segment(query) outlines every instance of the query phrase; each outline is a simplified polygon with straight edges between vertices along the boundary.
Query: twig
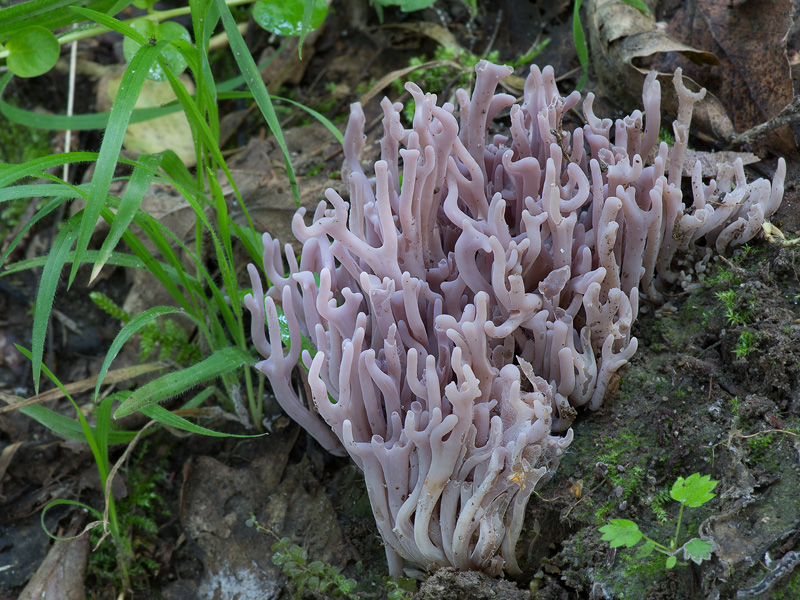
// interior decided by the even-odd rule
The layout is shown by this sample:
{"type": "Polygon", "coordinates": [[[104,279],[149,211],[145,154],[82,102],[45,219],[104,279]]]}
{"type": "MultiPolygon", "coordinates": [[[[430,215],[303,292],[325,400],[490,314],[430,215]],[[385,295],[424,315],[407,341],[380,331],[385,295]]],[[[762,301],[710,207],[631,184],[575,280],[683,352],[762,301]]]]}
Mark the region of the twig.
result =
{"type": "Polygon", "coordinates": [[[790,104],[786,105],[777,116],[744,132],[733,137],[728,144],[729,147],[740,147],[747,144],[751,144],[759,140],[772,131],[783,126],[800,120],[800,96],[795,96],[790,104]]]}

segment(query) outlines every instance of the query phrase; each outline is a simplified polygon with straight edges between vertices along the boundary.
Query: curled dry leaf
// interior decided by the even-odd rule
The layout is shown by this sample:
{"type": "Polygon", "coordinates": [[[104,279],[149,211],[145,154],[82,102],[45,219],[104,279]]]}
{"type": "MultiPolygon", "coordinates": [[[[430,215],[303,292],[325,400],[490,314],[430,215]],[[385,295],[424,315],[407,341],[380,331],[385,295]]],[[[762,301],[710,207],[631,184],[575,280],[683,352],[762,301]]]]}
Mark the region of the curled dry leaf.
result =
{"type": "MultiPolygon", "coordinates": [[[[720,64],[715,55],[685,44],[671,37],[656,22],[652,15],[646,15],[621,0],[589,0],[586,6],[587,22],[593,66],[604,94],[627,108],[638,103],[646,74],[650,71],[650,62],[656,55],[664,53],[679,53],[696,64],[709,65],[720,64]]],[[[693,119],[693,129],[709,138],[728,140],[735,134],[733,125],[719,99],[708,92],[704,99],[695,105],[693,119]]],[[[672,71],[658,75],[662,85],[662,105],[666,114],[675,114],[677,110],[677,100],[671,83],[672,71]]],[[[684,76],[684,82],[689,89],[696,91],[701,87],[684,76]]]]}

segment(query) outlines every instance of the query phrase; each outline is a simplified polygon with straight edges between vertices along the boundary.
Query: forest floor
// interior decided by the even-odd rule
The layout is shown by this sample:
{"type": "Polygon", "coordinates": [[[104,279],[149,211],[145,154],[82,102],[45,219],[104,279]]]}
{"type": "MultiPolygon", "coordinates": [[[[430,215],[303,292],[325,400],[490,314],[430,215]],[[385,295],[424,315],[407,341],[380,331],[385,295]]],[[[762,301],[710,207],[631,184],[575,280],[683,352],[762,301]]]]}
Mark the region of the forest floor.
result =
{"type": "MultiPolygon", "coordinates": [[[[582,412],[573,425],[574,439],[554,477],[532,497],[518,550],[524,573],[516,582],[445,569],[422,578],[405,597],[469,600],[483,598],[579,599],[800,598],[800,261],[797,248],[774,245],[761,236],[727,257],[714,258],[689,290],[673,289],[662,306],[643,302],[634,331],[640,346],[598,412],[582,412]],[[636,558],[636,549],[611,549],[598,530],[613,518],[633,519],[647,535],[663,541],[673,536],[678,506],[667,493],[676,479],[696,472],[718,481],[713,501],[684,512],[681,542],[698,535],[716,548],[709,561],[665,569],[663,555],[636,558]]],[[[78,499],[94,507],[103,506],[96,468],[87,446],[57,438],[38,423],[14,411],[0,412],[0,600],[16,598],[32,577],[52,577],[57,567],[74,575],[62,584],[63,598],[267,599],[292,598],[296,587],[272,561],[276,534],[303,548],[309,560],[327,562],[358,583],[357,597],[385,598],[386,563],[360,473],[349,460],[329,456],[271,405],[272,433],[252,439],[179,436],[167,430],[156,431],[133,451],[114,486],[135,543],[134,591],[121,597],[113,544],[93,533],[60,547],[42,530],[42,507],[55,498],[78,499]],[[89,558],[85,574],[62,556],[89,558]]],[[[385,74],[407,67],[413,57],[433,58],[446,33],[475,56],[496,50],[498,61],[513,62],[546,37],[551,41],[534,61],[554,66],[563,95],[573,89],[581,74],[572,39],[572,2],[532,3],[510,0],[479,4],[475,19],[459,1],[439,1],[433,9],[406,14],[387,9],[383,26],[365,2],[335,3],[326,23],[307,44],[302,65],[291,51],[280,58],[266,85],[335,118],[346,114],[348,104],[376,90],[365,107],[371,143],[379,136],[377,101],[385,94],[398,99],[401,90],[376,85],[385,74]]],[[[102,291],[118,303],[145,308],[156,303],[121,270],[111,271],[89,289],[84,278],[57,297],[46,362],[65,383],[95,376],[119,325],[88,300],[89,291],[102,291]]],[[[288,239],[293,203],[282,169],[282,156],[250,110],[230,102],[224,105],[231,165],[255,219],[277,237],[288,239]]],[[[694,39],[681,41],[698,46],[704,26],[720,46],[701,49],[728,55],[755,108],[745,110],[724,76],[715,71],[704,84],[720,97],[740,132],[774,116],[783,106],[756,93],[765,83],[739,64],[725,39],[768,48],[770,40],[754,31],[727,31],[718,14],[706,14],[688,0],[670,3],[658,17],[674,35],[689,30],[694,39]]],[[[30,347],[30,302],[36,296],[37,272],[29,271],[0,279],[0,391],[24,397],[32,394],[29,362],[15,351],[14,342],[30,347]]],[[[324,129],[287,108],[282,116],[304,204],[315,206],[342,166],[337,144],[324,129]]],[[[762,158],[747,175],[772,177],[778,156],[785,156],[789,167],[783,204],[772,220],[790,238],[800,233],[797,148],[793,132],[786,129],[748,149],[762,158]]],[[[45,77],[19,84],[12,92],[20,105],[58,112],[63,107],[66,73],[58,68],[45,77]]],[[[621,106],[619,89],[605,94],[598,73],[592,73],[585,89],[597,91],[596,114],[616,118],[638,105],[621,106]]],[[[43,522],[64,536],[85,525],[87,516],[64,505],[49,510],[43,522]]],[[[421,86],[447,99],[464,73],[429,69],[421,86]]],[[[58,223],[40,223],[23,246],[25,258],[46,253],[58,223]]],[[[94,40],[85,59],[114,66],[118,40],[110,35],[94,40]]],[[[86,71],[78,79],[83,112],[97,106],[98,81],[86,71]]],[[[794,30],[779,31],[786,68],[798,56],[794,30]]],[[[179,224],[181,212],[154,192],[153,208],[179,224]]],[[[218,418],[205,425],[230,433],[249,433],[233,418],[218,418]]],[[[264,31],[251,31],[247,38],[256,55],[272,48],[264,31]]],[[[698,151],[725,147],[707,131],[691,144],[698,151]]],[[[84,132],[77,143],[83,148],[98,147],[98,133],[84,132]]],[[[120,365],[139,363],[138,349],[132,346],[119,357],[120,365]]],[[[63,398],[47,404],[69,416],[71,407],[63,398]]],[[[780,59],[762,59],[764,79],[780,59]]],[[[602,45],[590,12],[583,21],[602,45]]],[[[794,10],[776,1],[763,11],[794,10]]],[[[44,145],[60,143],[47,131],[44,145]]],[[[328,597],[309,589],[306,597],[328,597]]]]}

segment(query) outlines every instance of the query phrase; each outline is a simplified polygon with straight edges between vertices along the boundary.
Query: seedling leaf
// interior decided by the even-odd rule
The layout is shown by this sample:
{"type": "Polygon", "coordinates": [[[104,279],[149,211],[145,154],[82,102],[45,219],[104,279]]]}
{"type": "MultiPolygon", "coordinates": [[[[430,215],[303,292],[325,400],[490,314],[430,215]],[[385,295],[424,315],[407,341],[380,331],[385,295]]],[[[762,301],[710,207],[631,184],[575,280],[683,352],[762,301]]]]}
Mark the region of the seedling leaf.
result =
{"type": "Polygon", "coordinates": [[[716,496],[711,492],[719,482],[715,480],[711,480],[710,475],[701,476],[698,472],[686,478],[678,477],[670,492],[671,497],[675,500],[689,507],[695,508],[701,506],[716,496]]]}
{"type": "MultiPolygon", "coordinates": [[[[163,40],[167,41],[182,40],[191,43],[191,37],[187,29],[178,23],[171,21],[167,21],[163,23],[157,23],[148,19],[138,19],[130,22],[130,26],[136,31],[149,40],[163,40]]],[[[177,75],[181,74],[187,67],[187,62],[183,55],[174,45],[170,44],[161,52],[160,57],[173,73],[177,75]]],[[[127,62],[131,60],[142,44],[129,37],[124,37],[123,42],[123,54],[127,62]]],[[[147,78],[158,82],[166,81],[166,75],[161,65],[156,62],[149,67],[147,78]]]]}
{"type": "Polygon", "coordinates": [[[677,558],[673,555],[667,558],[665,563],[666,569],[671,569],[675,566],[677,562],[677,558]]]}
{"type": "Polygon", "coordinates": [[[682,547],[685,559],[691,560],[697,564],[701,564],[705,560],[709,560],[714,549],[711,543],[697,538],[693,538],[686,543],[682,547]]]}
{"type": "Polygon", "coordinates": [[[634,556],[635,559],[642,559],[648,557],[652,553],[656,546],[655,542],[651,540],[647,540],[644,545],[639,548],[634,556]]]}
{"type": "Polygon", "coordinates": [[[635,522],[625,519],[611,519],[610,523],[600,528],[600,532],[603,533],[602,540],[610,542],[610,547],[613,548],[624,546],[631,548],[641,541],[643,535],[638,526],[635,522]]]}
{"type": "Polygon", "coordinates": [[[325,19],[327,12],[327,5],[324,0],[313,0],[313,6],[309,22],[310,27],[304,28],[303,24],[305,8],[305,0],[283,0],[279,2],[272,0],[260,0],[254,5],[252,15],[254,20],[260,27],[277,35],[284,36],[299,36],[305,31],[317,28],[325,19]]]}
{"type": "Polygon", "coordinates": [[[47,72],[57,63],[60,53],[60,45],[53,33],[47,29],[38,26],[28,26],[13,33],[8,41],[6,48],[9,52],[7,63],[9,70],[17,76],[27,78],[38,76],[47,72]]]}

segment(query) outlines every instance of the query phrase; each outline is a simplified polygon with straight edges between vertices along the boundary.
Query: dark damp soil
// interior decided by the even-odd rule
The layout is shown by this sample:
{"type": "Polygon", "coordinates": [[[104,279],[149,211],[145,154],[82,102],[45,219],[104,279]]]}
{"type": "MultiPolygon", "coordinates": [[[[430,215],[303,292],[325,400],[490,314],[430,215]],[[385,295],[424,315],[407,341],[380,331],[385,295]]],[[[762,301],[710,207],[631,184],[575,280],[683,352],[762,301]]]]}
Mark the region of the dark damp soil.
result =
{"type": "MultiPolygon", "coordinates": [[[[774,246],[759,238],[727,258],[714,259],[690,292],[674,290],[664,306],[643,305],[634,331],[640,347],[600,411],[582,414],[574,424],[575,438],[554,477],[532,498],[518,550],[525,573],[517,582],[445,569],[408,584],[416,591],[397,592],[396,599],[655,599],[800,598],[800,262],[797,249],[774,246]],[[679,506],[668,498],[673,482],[696,472],[719,480],[713,501],[684,512],[680,543],[697,535],[715,545],[712,560],[665,569],[662,554],[638,559],[635,549],[611,549],[597,529],[615,518],[633,519],[646,534],[662,542],[673,535],[679,506]]],[[[254,439],[184,437],[158,431],[132,453],[114,484],[115,496],[131,519],[136,552],[129,598],[212,598],[226,600],[332,597],[310,589],[301,593],[272,561],[276,539],[285,536],[304,549],[309,560],[331,564],[357,583],[355,598],[387,598],[385,561],[360,474],[348,460],[329,457],[276,411],[272,434],[254,439]]],[[[437,9],[409,15],[387,9],[384,27],[379,27],[373,11],[360,3],[335,4],[296,92],[296,99],[312,106],[323,97],[333,118],[384,74],[407,65],[410,57],[434,54],[435,42],[390,26],[424,20],[445,25],[470,51],[498,50],[501,61],[523,54],[540,36],[553,39],[537,62],[553,64],[557,73],[571,73],[561,85],[568,92],[579,77],[571,36],[571,3],[482,2],[474,21],[459,1],[437,2],[437,9]],[[335,97],[323,94],[327,82],[341,86],[335,97]]],[[[56,438],[45,428],[17,412],[0,413],[0,600],[16,598],[53,546],[41,526],[41,509],[53,498],[67,498],[100,508],[102,501],[95,465],[86,446],[56,438]]],[[[85,276],[58,295],[46,361],[66,383],[96,374],[118,326],[89,301],[85,276]]],[[[0,392],[32,396],[29,363],[16,352],[14,343],[30,347],[31,305],[36,293],[36,270],[0,279],[0,392]]],[[[94,548],[99,536],[93,535],[83,598],[121,598],[112,543],[94,548]]],[[[310,129],[290,116],[286,134],[298,144],[298,173],[322,176],[338,171],[341,155],[303,156],[310,129]]],[[[772,221],[788,234],[798,234],[798,163],[790,160],[784,204],[772,221]]],[[[86,525],[88,515],[63,504],[46,513],[45,525],[63,535],[86,525]]],[[[22,105],[53,107],[50,92],[31,81],[17,88],[16,97],[22,105]]],[[[131,285],[119,270],[93,287],[121,304],[131,285]]],[[[25,246],[28,256],[42,255],[52,241],[55,223],[41,223],[25,246]]],[[[245,120],[230,143],[244,147],[261,125],[245,120]]],[[[114,40],[100,40],[97,62],[114,61],[114,40]]],[[[242,434],[239,424],[219,419],[210,424],[218,430],[242,434]]],[[[47,405],[73,418],[72,407],[61,398],[47,405]]],[[[96,133],[82,136],[81,147],[97,147],[96,133]]],[[[253,48],[267,47],[267,38],[251,34],[253,48]]],[[[75,395],[79,405],[90,402],[88,394],[75,395]]],[[[112,458],[118,458],[124,449],[112,448],[112,458]]],[[[375,99],[366,110],[378,114],[375,99]]]]}

